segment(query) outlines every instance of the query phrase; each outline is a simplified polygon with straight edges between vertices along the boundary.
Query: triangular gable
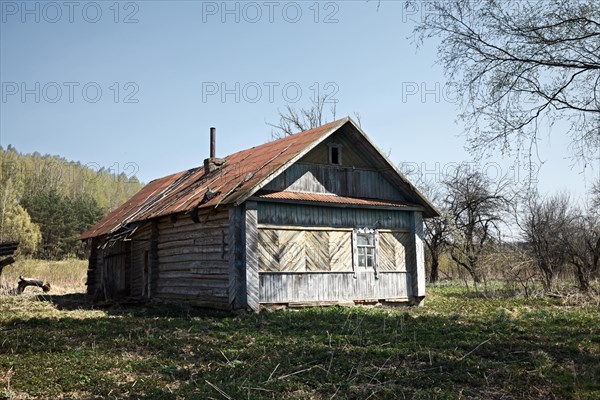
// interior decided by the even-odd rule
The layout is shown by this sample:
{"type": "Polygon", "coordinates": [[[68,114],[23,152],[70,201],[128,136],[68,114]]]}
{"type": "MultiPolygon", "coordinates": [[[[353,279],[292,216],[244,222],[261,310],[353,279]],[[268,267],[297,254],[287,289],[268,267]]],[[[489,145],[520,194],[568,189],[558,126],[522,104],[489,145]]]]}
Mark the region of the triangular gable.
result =
{"type": "MultiPolygon", "coordinates": [[[[331,129],[324,133],[319,140],[312,143],[296,156],[271,174],[258,184],[244,192],[239,191],[235,200],[235,205],[239,205],[255,194],[292,165],[300,160],[309,153],[316,147],[324,142],[331,136],[342,129],[347,129],[354,132],[365,146],[361,151],[367,151],[370,159],[385,177],[400,190],[412,204],[423,207],[425,217],[434,217],[439,215],[439,212],[433,204],[413,185],[383,152],[355,122],[349,117],[339,120],[340,123],[335,129],[331,129]]],[[[233,202],[233,200],[226,201],[223,203],[233,202]]]]}

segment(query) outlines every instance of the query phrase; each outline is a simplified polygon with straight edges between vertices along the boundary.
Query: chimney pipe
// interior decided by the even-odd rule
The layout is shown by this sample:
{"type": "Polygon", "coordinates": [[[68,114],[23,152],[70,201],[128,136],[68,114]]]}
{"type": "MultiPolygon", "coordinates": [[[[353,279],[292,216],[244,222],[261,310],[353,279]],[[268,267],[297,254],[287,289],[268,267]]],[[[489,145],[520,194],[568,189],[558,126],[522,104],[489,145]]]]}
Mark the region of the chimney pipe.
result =
{"type": "Polygon", "coordinates": [[[215,127],[211,127],[210,130],[210,158],[215,158],[216,156],[216,129],[215,127]]]}
{"type": "Polygon", "coordinates": [[[225,159],[216,158],[216,128],[212,127],[210,129],[210,156],[204,160],[204,166],[205,174],[210,173],[218,169],[225,164],[225,159]]]}

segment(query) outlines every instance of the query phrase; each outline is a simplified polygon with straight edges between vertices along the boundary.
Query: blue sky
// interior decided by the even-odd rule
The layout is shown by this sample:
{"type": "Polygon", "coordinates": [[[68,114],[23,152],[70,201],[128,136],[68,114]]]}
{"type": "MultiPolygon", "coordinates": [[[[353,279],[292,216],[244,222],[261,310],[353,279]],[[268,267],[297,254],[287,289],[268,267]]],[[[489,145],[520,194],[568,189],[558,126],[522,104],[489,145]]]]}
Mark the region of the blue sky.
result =
{"type": "MultiPolygon", "coordinates": [[[[307,107],[315,94],[331,94],[337,101],[337,117],[360,113],[363,128],[396,163],[410,163],[433,176],[459,162],[472,159],[463,148],[462,127],[456,120],[457,110],[440,66],[436,64],[436,42],[428,42],[419,51],[409,38],[417,13],[409,16],[401,2],[380,2],[359,0],[330,2],[296,1],[223,2],[219,1],[51,2],[2,0],[0,28],[0,80],[3,86],[0,107],[0,146],[14,145],[19,151],[56,154],[91,165],[100,165],[130,174],[135,172],[143,182],[201,164],[208,154],[208,127],[217,126],[217,156],[222,156],[270,140],[270,129],[265,122],[277,122],[277,112],[291,102],[298,107],[307,107]]],[[[600,169],[597,164],[583,172],[581,166],[572,167],[559,126],[551,135],[544,137],[538,148],[544,164],[538,175],[540,190],[547,192],[567,190],[581,198],[600,169]]],[[[515,162],[497,157],[481,162],[491,177],[501,171],[520,179],[528,174],[524,169],[511,170],[515,162]]]]}

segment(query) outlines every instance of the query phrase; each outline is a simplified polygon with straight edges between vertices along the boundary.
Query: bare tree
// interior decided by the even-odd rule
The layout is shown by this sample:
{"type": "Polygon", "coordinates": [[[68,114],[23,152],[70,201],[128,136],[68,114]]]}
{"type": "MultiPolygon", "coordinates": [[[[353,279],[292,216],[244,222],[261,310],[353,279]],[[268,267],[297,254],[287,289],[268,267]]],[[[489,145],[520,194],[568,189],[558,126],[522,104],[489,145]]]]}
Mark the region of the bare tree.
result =
{"type": "Polygon", "coordinates": [[[275,123],[266,123],[273,128],[272,133],[272,137],[276,139],[291,135],[295,133],[315,128],[329,122],[325,110],[326,104],[331,104],[330,113],[333,121],[336,117],[336,101],[328,100],[327,96],[322,96],[312,101],[312,106],[308,108],[302,108],[298,109],[290,105],[286,105],[285,111],[278,111],[279,117],[279,122],[275,123]]]}
{"type": "MultiPolygon", "coordinates": [[[[318,127],[336,119],[337,115],[337,100],[330,99],[325,95],[312,101],[312,105],[308,108],[297,108],[288,104],[283,112],[278,109],[279,119],[278,123],[267,123],[272,129],[272,135],[273,139],[277,139],[303,131],[318,127]],[[330,105],[328,114],[326,110],[326,105],[330,105]]],[[[353,115],[356,123],[361,127],[362,117],[358,112],[354,112],[353,115]]]]}
{"type": "Polygon", "coordinates": [[[401,165],[401,170],[411,177],[419,189],[431,202],[437,206],[441,213],[438,217],[424,219],[424,241],[428,250],[427,255],[430,268],[429,275],[429,282],[433,283],[439,281],[439,272],[440,258],[447,249],[447,237],[449,233],[446,210],[442,208],[444,197],[444,188],[442,184],[434,180],[425,180],[413,170],[409,170],[401,165]]]}
{"type": "Polygon", "coordinates": [[[547,290],[551,289],[557,274],[565,265],[567,261],[567,243],[573,224],[570,206],[571,200],[567,194],[560,194],[545,198],[541,198],[537,193],[533,193],[528,196],[521,217],[517,220],[529,251],[536,261],[537,266],[544,278],[544,288],[547,290]]]}
{"type": "Polygon", "coordinates": [[[490,154],[499,148],[503,151],[530,154],[541,132],[556,121],[565,121],[568,127],[558,126],[570,139],[570,153],[577,160],[586,163],[597,159],[600,151],[600,2],[596,0],[479,0],[449,0],[422,3],[417,1],[407,3],[406,7],[429,7],[415,28],[413,38],[419,47],[428,39],[439,38],[438,57],[448,76],[449,82],[457,91],[461,110],[460,118],[464,123],[469,146],[476,154],[490,154]]]}
{"type": "Polygon", "coordinates": [[[591,208],[596,209],[596,210],[600,209],[600,176],[593,186],[591,190],[590,196],[591,198],[590,202],[591,204],[591,208]]]}
{"type": "Polygon", "coordinates": [[[586,292],[590,289],[590,284],[591,280],[598,276],[600,265],[600,212],[596,209],[591,209],[585,210],[573,208],[569,220],[564,245],[567,256],[567,261],[574,267],[581,291],[586,292]]]}
{"type": "Polygon", "coordinates": [[[448,217],[448,237],[447,241],[453,261],[467,270],[475,282],[481,282],[482,259],[489,251],[492,244],[500,240],[501,226],[504,222],[504,213],[510,200],[507,196],[508,180],[502,179],[494,182],[481,172],[474,170],[466,165],[461,165],[453,175],[448,177],[444,182],[447,192],[444,202],[448,217]]]}
{"type": "Polygon", "coordinates": [[[425,235],[424,239],[431,261],[429,282],[433,283],[439,281],[439,271],[440,259],[445,250],[446,250],[448,230],[447,217],[444,210],[441,210],[442,215],[438,217],[430,218],[424,220],[425,228],[425,235]]]}

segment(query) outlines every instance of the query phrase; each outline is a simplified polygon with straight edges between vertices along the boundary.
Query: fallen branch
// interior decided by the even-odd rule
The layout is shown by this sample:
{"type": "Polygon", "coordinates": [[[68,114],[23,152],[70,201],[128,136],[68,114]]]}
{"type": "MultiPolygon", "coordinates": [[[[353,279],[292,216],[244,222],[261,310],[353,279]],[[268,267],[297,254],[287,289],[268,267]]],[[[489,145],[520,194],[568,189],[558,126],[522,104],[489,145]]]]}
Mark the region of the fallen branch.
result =
{"type": "Polygon", "coordinates": [[[25,278],[20,275],[17,290],[17,294],[22,294],[25,288],[29,286],[41,287],[43,291],[46,292],[50,291],[51,287],[50,282],[45,282],[41,280],[32,278],[25,278]]]}
{"type": "Polygon", "coordinates": [[[292,376],[305,372],[309,371],[315,368],[320,368],[324,370],[325,371],[320,365],[314,365],[314,366],[300,370],[295,372],[278,377],[277,380],[282,380],[291,376],[292,376]]]}
{"type": "Polygon", "coordinates": [[[474,352],[480,347],[484,344],[490,341],[492,339],[491,337],[486,340],[482,342],[473,349],[461,357],[457,359],[459,360],[457,361],[461,361],[474,352]]]}
{"type": "Polygon", "coordinates": [[[212,383],[207,380],[204,381],[224,397],[229,400],[233,400],[233,398],[231,397],[225,392],[219,388],[219,387],[212,383]]]}

